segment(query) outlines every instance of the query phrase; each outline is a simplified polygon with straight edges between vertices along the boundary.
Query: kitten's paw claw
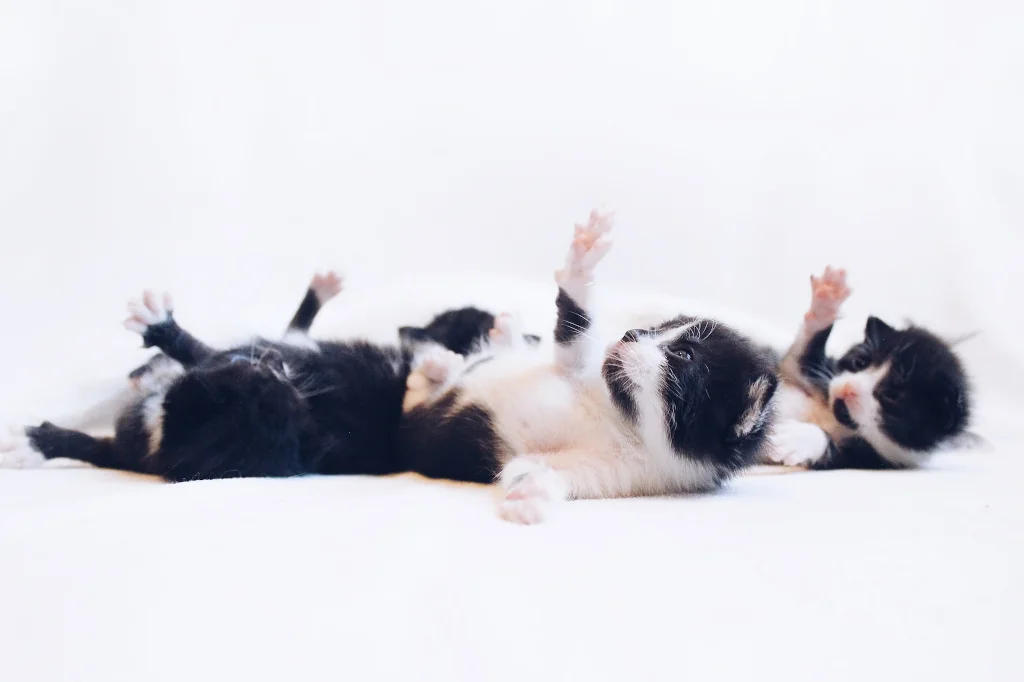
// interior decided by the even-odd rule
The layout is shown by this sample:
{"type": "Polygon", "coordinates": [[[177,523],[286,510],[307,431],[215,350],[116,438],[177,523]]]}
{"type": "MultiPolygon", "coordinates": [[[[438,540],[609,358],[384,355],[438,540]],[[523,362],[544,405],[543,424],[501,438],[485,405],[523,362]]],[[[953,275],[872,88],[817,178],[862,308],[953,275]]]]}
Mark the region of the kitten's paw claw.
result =
{"type": "Polygon", "coordinates": [[[42,466],[46,460],[42,454],[34,449],[24,427],[11,427],[8,432],[0,436],[0,468],[36,468],[42,466]]]}
{"type": "Polygon", "coordinates": [[[343,276],[332,270],[324,273],[317,273],[312,279],[310,283],[310,287],[320,304],[323,304],[335,297],[343,290],[344,282],[343,276]]]}
{"type": "Polygon", "coordinates": [[[548,518],[555,505],[566,498],[566,489],[561,477],[553,470],[543,464],[524,458],[515,458],[503,470],[500,477],[504,495],[499,503],[499,515],[506,521],[527,525],[539,523],[548,518]]]}
{"type": "Polygon", "coordinates": [[[820,277],[811,276],[812,299],[810,308],[804,317],[808,322],[823,328],[833,323],[838,316],[840,307],[848,298],[852,292],[846,281],[846,270],[828,266],[820,277]]]}
{"type": "Polygon", "coordinates": [[[173,301],[169,293],[159,294],[148,289],[141,298],[130,300],[128,304],[129,317],[123,323],[128,330],[143,334],[149,326],[160,324],[171,319],[173,308],[173,301]]]}
{"type": "Polygon", "coordinates": [[[611,244],[605,237],[613,228],[613,216],[592,211],[586,224],[575,226],[574,237],[563,269],[556,271],[555,276],[556,282],[564,288],[586,286],[592,282],[594,268],[601,261],[611,248],[611,244]]]}
{"type": "Polygon", "coordinates": [[[809,466],[821,459],[826,453],[828,449],[828,437],[823,430],[813,424],[806,423],[793,420],[782,420],[775,425],[767,454],[768,460],[777,464],[782,464],[788,466],[809,466]]]}

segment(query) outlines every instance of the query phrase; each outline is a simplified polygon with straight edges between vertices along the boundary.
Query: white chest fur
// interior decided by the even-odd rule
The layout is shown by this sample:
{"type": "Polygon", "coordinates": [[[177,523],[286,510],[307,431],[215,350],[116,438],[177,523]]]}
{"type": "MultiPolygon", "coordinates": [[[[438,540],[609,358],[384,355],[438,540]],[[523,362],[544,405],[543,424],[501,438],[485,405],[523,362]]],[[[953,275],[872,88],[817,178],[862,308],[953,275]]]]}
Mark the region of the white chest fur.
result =
{"type": "Polygon", "coordinates": [[[559,372],[543,350],[526,348],[499,355],[473,369],[459,380],[460,404],[480,404],[493,415],[498,433],[506,447],[501,464],[516,455],[538,457],[557,469],[566,468],[574,472],[569,481],[570,494],[575,497],[607,497],[703,490],[714,487],[714,473],[712,469],[672,451],[663,432],[663,415],[641,415],[639,427],[626,420],[612,402],[603,379],[597,371],[589,375],[570,377],[559,372]]]}

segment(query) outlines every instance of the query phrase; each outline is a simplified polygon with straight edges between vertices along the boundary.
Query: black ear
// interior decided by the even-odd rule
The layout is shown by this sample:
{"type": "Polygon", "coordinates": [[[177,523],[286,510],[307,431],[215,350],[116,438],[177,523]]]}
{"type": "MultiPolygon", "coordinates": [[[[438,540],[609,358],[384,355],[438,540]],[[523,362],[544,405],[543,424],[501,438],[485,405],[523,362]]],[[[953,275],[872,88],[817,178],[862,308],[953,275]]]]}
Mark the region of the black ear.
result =
{"type": "Polygon", "coordinates": [[[874,344],[878,344],[882,342],[889,336],[895,332],[895,330],[877,317],[870,316],[867,321],[865,329],[865,338],[870,342],[874,344]]]}
{"type": "Polygon", "coordinates": [[[747,408],[740,417],[734,429],[735,436],[742,438],[748,436],[757,429],[761,431],[772,415],[772,400],[778,386],[778,377],[773,372],[763,375],[749,385],[747,393],[750,401],[747,408]]]}
{"type": "Polygon", "coordinates": [[[400,340],[404,343],[414,343],[428,340],[429,337],[426,329],[420,327],[404,326],[398,330],[400,340]]]}

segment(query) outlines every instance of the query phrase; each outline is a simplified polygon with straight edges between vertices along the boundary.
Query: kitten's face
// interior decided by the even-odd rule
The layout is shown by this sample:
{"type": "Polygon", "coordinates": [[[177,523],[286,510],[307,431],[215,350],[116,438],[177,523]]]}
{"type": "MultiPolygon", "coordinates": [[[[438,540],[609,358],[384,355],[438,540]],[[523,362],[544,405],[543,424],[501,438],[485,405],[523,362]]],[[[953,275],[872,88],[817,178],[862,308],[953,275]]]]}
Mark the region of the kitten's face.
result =
{"type": "Polygon", "coordinates": [[[908,451],[927,451],[965,429],[969,414],[969,389],[967,379],[961,364],[947,344],[925,330],[914,327],[898,331],[873,316],[868,320],[863,341],[852,348],[838,361],[838,372],[829,385],[829,398],[833,413],[839,422],[856,431],[880,451],[896,446],[908,451]]]}
{"type": "Polygon", "coordinates": [[[713,321],[679,316],[651,329],[630,331],[607,351],[603,367],[603,375],[613,400],[622,413],[637,424],[644,435],[660,432],[676,453],[721,467],[733,469],[751,462],[764,442],[770,416],[770,401],[778,383],[769,359],[748,340],[733,330],[713,321]]]}

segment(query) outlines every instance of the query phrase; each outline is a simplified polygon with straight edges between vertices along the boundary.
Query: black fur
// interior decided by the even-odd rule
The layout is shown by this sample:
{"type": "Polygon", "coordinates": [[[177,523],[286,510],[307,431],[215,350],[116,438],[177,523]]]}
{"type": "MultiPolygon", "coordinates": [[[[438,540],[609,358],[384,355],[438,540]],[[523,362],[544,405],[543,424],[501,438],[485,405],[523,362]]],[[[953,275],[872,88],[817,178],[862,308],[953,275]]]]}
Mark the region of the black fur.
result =
{"type": "Polygon", "coordinates": [[[401,464],[403,469],[416,472],[429,477],[481,483],[492,483],[497,473],[501,442],[495,429],[492,416],[486,409],[475,405],[453,408],[458,395],[452,392],[433,402],[416,407],[406,414],[400,433],[401,464]]]}
{"type": "Polygon", "coordinates": [[[559,344],[571,344],[579,335],[584,334],[590,329],[592,322],[590,316],[560,287],[556,298],[557,318],[554,334],[555,342],[559,344]]]}
{"type": "MultiPolygon", "coordinates": [[[[881,418],[880,428],[888,438],[906,450],[925,453],[962,434],[967,427],[970,415],[970,384],[962,364],[948,344],[921,327],[913,326],[901,330],[893,328],[876,317],[869,317],[865,327],[864,339],[852,347],[837,361],[827,358],[824,350],[830,328],[820,333],[800,361],[801,371],[816,386],[823,386],[822,400],[828,401],[828,385],[832,378],[842,372],[855,373],[886,365],[890,368],[875,388],[873,398],[879,402],[881,418]]],[[[861,437],[840,439],[814,468],[890,468],[900,466],[887,460],[861,437]]],[[[833,414],[841,424],[856,431],[858,427],[843,400],[835,400],[832,407],[833,414]]]]}
{"type": "Polygon", "coordinates": [[[296,312],[288,326],[289,330],[305,332],[309,331],[315,318],[321,309],[322,305],[314,290],[311,286],[307,291],[296,312]]]}

